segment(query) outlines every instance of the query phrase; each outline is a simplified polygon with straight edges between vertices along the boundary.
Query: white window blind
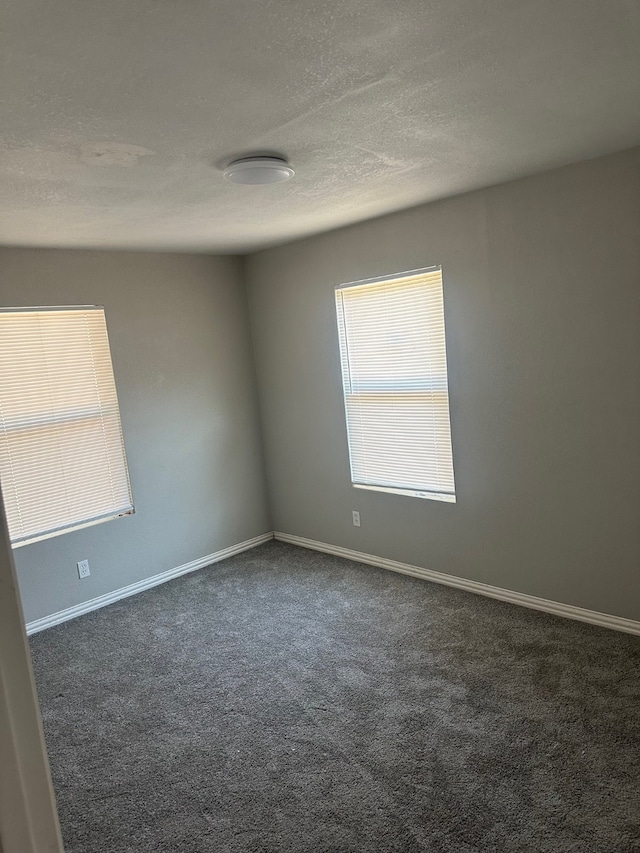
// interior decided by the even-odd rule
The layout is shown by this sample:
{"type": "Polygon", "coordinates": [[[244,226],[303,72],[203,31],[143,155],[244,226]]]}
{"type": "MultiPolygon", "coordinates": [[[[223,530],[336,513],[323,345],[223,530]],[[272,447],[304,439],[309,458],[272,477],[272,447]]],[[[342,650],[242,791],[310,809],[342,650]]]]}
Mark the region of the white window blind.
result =
{"type": "Polygon", "coordinates": [[[131,494],[104,312],[101,307],[0,309],[0,477],[11,540],[14,547],[134,511],[131,494]]]}
{"type": "Polygon", "coordinates": [[[450,425],[442,278],[441,267],[436,267],[391,277],[343,285],[335,289],[345,408],[352,481],[355,486],[455,502],[455,492],[450,425]]]}

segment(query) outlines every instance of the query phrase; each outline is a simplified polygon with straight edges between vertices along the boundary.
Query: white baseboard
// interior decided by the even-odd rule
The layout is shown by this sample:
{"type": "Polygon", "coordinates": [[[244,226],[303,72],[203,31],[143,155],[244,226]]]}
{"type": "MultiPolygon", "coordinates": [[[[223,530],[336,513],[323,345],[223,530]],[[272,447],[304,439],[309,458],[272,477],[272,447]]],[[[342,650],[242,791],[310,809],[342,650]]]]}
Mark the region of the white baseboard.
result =
{"type": "Polygon", "coordinates": [[[273,533],[269,532],[250,539],[140,581],[26,624],[26,634],[30,635],[97,609],[161,584],[180,576],[200,569],[244,551],[248,550],[273,539],[273,533]]]}
{"type": "Polygon", "coordinates": [[[322,542],[280,532],[269,532],[229,547],[130,585],[26,624],[26,631],[30,635],[115,602],[255,547],[274,538],[281,541],[419,578],[444,585],[560,616],[640,636],[640,622],[549,600],[466,579],[322,542]]]}
{"type": "Polygon", "coordinates": [[[640,622],[549,600],[446,574],[341,547],[280,532],[274,532],[274,538],[281,541],[397,572],[514,604],[560,616],[640,636],[640,622]]]}

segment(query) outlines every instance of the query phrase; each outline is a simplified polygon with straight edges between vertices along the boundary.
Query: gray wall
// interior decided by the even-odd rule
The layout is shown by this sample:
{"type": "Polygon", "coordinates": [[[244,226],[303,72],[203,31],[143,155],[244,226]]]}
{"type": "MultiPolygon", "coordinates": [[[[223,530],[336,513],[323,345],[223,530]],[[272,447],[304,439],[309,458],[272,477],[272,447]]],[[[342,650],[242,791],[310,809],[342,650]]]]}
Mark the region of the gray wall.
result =
{"type": "Polygon", "coordinates": [[[616,615],[640,619],[638,572],[640,543],[640,148],[627,152],[411,210],[251,256],[246,260],[272,516],[275,529],[511,589],[616,615]],[[456,505],[354,489],[350,484],[333,295],[337,283],[431,265],[443,264],[454,456],[458,498],[456,505]],[[361,511],[362,528],[352,527],[351,509],[361,511]]]}
{"type": "Polygon", "coordinates": [[[0,305],[101,304],[105,306],[136,514],[17,549],[14,554],[26,620],[31,621],[185,563],[271,530],[266,501],[245,292],[239,259],[184,255],[1,249],[0,254],[0,305]],[[84,557],[90,560],[91,578],[79,581],[75,563],[84,557]]]}

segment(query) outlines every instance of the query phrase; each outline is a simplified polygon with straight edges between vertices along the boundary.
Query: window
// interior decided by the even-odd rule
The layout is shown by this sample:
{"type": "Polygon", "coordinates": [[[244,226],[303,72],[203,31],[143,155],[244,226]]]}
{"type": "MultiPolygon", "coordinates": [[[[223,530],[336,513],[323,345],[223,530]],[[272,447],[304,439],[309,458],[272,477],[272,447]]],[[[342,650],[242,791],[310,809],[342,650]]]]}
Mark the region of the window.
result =
{"type": "Polygon", "coordinates": [[[132,512],[133,507],[103,307],[0,309],[0,476],[11,541],[15,547],[132,512]]]}
{"type": "Polygon", "coordinates": [[[455,502],[455,491],[450,426],[442,279],[441,267],[435,267],[394,276],[342,285],[335,290],[345,409],[352,482],[353,486],[451,502],[455,502]]]}

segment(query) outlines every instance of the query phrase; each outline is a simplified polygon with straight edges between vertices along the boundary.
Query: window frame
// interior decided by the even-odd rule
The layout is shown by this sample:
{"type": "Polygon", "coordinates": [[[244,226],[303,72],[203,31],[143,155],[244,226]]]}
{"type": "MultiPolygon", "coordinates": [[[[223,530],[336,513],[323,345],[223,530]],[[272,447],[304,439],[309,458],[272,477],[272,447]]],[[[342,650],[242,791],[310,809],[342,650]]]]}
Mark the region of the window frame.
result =
{"type": "MultiPolygon", "coordinates": [[[[103,349],[95,346],[96,339],[87,332],[88,340],[87,346],[95,388],[95,400],[83,407],[74,409],[50,405],[48,409],[45,405],[40,415],[13,416],[14,424],[7,426],[0,407],[0,442],[6,442],[7,454],[11,466],[10,436],[21,431],[32,431],[36,436],[39,430],[50,430],[59,424],[62,432],[71,425],[98,421],[104,436],[106,425],[110,423],[114,432],[119,438],[119,443],[112,439],[119,452],[117,457],[112,456],[113,448],[109,449],[108,439],[104,437],[104,450],[109,479],[113,490],[111,463],[117,461],[120,468],[120,493],[128,492],[128,502],[122,503],[116,500],[113,492],[113,505],[101,513],[88,513],[84,518],[69,513],[67,520],[53,526],[48,526],[42,521],[39,530],[12,536],[9,530],[11,547],[15,549],[69,532],[73,532],[117,518],[135,514],[131,483],[122,428],[121,416],[113,365],[105,308],[100,305],[45,306],[0,307],[0,315],[84,312],[85,316],[89,312],[99,314],[99,332],[102,336],[103,349]],[[108,369],[100,384],[94,360],[100,354],[108,359],[108,369]]],[[[19,480],[11,477],[11,491],[18,503],[20,493],[19,480]]],[[[38,442],[33,440],[34,453],[38,453],[38,442]]],[[[5,511],[8,515],[7,499],[5,494],[5,511]]],[[[66,486],[70,481],[65,477],[62,483],[66,486]]],[[[73,390],[77,391],[83,386],[79,385],[73,390]]],[[[60,351],[54,354],[60,358],[60,351]]],[[[41,384],[46,387],[44,379],[41,384]]]]}
{"type": "MultiPolygon", "coordinates": [[[[457,497],[454,468],[448,362],[446,348],[444,289],[442,266],[438,264],[427,267],[342,283],[335,287],[336,315],[339,341],[339,350],[345,423],[350,469],[351,485],[355,488],[391,494],[395,494],[450,503],[457,503],[457,497]],[[410,486],[357,482],[354,470],[354,460],[353,439],[350,429],[348,404],[350,398],[367,395],[370,397],[377,396],[383,399],[386,394],[389,398],[399,393],[399,386],[373,387],[369,386],[366,391],[354,391],[348,359],[349,340],[346,326],[344,306],[339,304],[341,293],[351,288],[362,287],[398,282],[419,276],[432,274],[439,271],[442,297],[442,322],[444,333],[444,376],[435,384],[440,384],[442,393],[446,396],[446,404],[453,490],[449,492],[442,489],[417,488],[410,486]]],[[[405,395],[424,393],[425,389],[424,381],[411,387],[405,380],[402,384],[401,391],[405,395]]],[[[437,387],[430,387],[429,392],[437,391],[437,387]]]]}

